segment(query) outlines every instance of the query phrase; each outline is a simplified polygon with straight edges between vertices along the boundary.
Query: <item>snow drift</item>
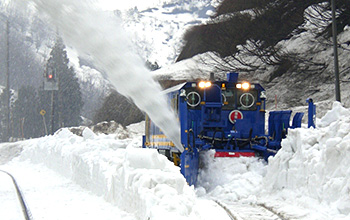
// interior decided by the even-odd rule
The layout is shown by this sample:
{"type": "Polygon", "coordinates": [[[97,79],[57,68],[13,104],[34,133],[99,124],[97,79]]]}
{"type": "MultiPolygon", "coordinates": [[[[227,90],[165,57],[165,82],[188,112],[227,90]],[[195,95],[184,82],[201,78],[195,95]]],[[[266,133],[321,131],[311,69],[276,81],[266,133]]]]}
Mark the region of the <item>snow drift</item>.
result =
{"type": "Polygon", "coordinates": [[[332,110],[327,113],[318,123],[316,129],[308,129],[302,128],[290,130],[287,138],[282,141],[282,148],[274,158],[270,158],[267,173],[264,179],[264,187],[270,193],[276,191],[280,191],[285,194],[287,199],[298,201],[307,207],[309,200],[305,200],[305,197],[309,197],[331,209],[332,212],[344,215],[350,216],[350,134],[350,110],[343,108],[339,102],[334,102],[332,110]]]}
{"type": "Polygon", "coordinates": [[[141,135],[138,142],[130,138],[122,140],[116,138],[118,134],[104,135],[96,135],[89,128],[85,128],[81,137],[73,134],[68,129],[64,128],[52,136],[20,142],[18,146],[23,146],[23,150],[17,160],[43,164],[58,173],[73,181],[96,195],[102,196],[109,202],[116,205],[121,209],[133,214],[139,219],[164,219],[165,215],[169,219],[212,219],[213,215],[199,211],[203,207],[207,207],[210,212],[225,216],[224,211],[216,207],[214,203],[209,201],[200,201],[195,195],[193,187],[188,186],[178,167],[175,166],[163,156],[153,149],[135,148],[140,145],[141,135]]]}
{"type": "Polygon", "coordinates": [[[96,135],[87,127],[83,132],[83,137],[75,136],[67,128],[63,129],[54,136],[49,136],[42,138],[37,142],[28,142],[28,144],[21,154],[20,159],[25,160],[29,159],[33,162],[43,163],[50,168],[70,179],[97,195],[103,195],[106,200],[129,212],[134,212],[141,219],[146,219],[151,216],[156,220],[157,214],[152,210],[160,210],[169,211],[186,216],[190,214],[190,209],[193,205],[193,190],[187,185],[178,168],[173,166],[166,158],[158,154],[156,150],[148,149],[135,149],[128,144],[130,140],[123,141],[114,139],[114,136],[96,135]],[[175,200],[184,206],[170,206],[175,200]],[[162,206],[161,210],[158,206],[162,206]]]}

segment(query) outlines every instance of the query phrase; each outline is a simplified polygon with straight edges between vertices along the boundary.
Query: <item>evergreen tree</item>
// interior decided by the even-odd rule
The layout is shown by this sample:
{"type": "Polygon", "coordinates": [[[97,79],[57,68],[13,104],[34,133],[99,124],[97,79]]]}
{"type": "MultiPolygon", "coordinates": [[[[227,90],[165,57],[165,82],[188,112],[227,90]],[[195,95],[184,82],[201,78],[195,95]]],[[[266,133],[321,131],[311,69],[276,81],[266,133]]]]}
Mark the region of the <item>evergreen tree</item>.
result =
{"type": "Polygon", "coordinates": [[[38,137],[44,135],[44,126],[43,121],[39,112],[40,112],[37,92],[34,87],[26,86],[28,87],[21,87],[18,93],[18,97],[14,104],[13,115],[13,132],[12,136],[22,138],[31,138],[38,137]]]}
{"type": "MultiPolygon", "coordinates": [[[[55,131],[62,127],[76,126],[80,125],[81,121],[81,110],[83,105],[82,96],[79,83],[73,68],[69,66],[69,61],[65,47],[61,39],[57,39],[57,40],[50,54],[50,57],[47,62],[46,67],[46,71],[54,71],[54,76],[58,82],[58,91],[54,91],[54,126],[53,130],[55,131]]],[[[41,94],[41,101],[43,108],[48,109],[46,117],[48,121],[51,121],[51,107],[49,107],[51,104],[51,96],[48,91],[44,91],[41,94]]]]}
{"type": "MultiPolygon", "coordinates": [[[[12,126],[11,115],[8,114],[7,110],[8,106],[8,102],[6,93],[5,88],[0,88],[0,141],[2,141],[7,142],[9,137],[12,137],[12,126]],[[9,125],[7,124],[8,122],[8,115],[9,117],[10,115],[10,121],[9,125]]],[[[11,114],[12,111],[15,98],[14,99],[15,96],[14,91],[10,89],[10,104],[9,108],[10,113],[11,114]]]]}
{"type": "Polygon", "coordinates": [[[0,88],[0,140],[4,141],[3,140],[5,139],[6,131],[6,108],[5,103],[7,103],[6,100],[6,96],[4,91],[0,88]]]}

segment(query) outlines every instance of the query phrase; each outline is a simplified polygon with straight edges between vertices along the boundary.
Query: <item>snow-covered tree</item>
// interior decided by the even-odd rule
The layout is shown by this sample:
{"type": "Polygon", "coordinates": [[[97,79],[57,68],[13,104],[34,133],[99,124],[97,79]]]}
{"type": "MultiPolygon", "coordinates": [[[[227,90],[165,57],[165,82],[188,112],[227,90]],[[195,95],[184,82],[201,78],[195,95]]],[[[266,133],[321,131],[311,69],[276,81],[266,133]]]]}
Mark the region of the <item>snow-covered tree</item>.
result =
{"type": "MultiPolygon", "coordinates": [[[[82,95],[79,84],[78,79],[74,70],[69,64],[69,60],[62,40],[58,38],[50,54],[50,58],[48,60],[46,66],[46,71],[54,71],[56,79],[58,82],[58,91],[54,91],[54,126],[53,130],[55,131],[59,128],[63,127],[80,125],[81,121],[81,111],[83,106],[82,95]]],[[[43,108],[47,109],[48,114],[46,116],[48,121],[52,119],[50,119],[51,113],[51,92],[43,91],[41,95],[41,101],[43,108]]]]}

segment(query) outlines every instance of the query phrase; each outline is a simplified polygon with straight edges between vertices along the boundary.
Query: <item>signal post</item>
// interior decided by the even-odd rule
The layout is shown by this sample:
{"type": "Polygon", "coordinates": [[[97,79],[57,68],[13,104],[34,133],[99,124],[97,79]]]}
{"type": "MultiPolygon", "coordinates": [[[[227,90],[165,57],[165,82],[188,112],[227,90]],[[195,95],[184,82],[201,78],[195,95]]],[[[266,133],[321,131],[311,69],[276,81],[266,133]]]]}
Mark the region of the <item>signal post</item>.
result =
{"type": "Polygon", "coordinates": [[[55,107],[54,102],[54,93],[56,90],[57,92],[59,88],[58,77],[55,69],[51,67],[52,68],[48,67],[44,75],[44,90],[47,91],[51,91],[51,130],[51,134],[55,133],[54,132],[54,111],[55,107]]]}

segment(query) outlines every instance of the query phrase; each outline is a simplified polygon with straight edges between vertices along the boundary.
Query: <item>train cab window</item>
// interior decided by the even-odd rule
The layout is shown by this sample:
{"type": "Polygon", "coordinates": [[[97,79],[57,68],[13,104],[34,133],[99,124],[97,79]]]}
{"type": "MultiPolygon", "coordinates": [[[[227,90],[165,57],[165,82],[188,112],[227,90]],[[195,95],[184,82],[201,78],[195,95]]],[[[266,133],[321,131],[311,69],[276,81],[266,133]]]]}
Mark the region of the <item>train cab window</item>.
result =
{"type": "Polygon", "coordinates": [[[188,93],[186,97],[187,99],[187,104],[191,107],[195,107],[200,104],[201,100],[201,98],[198,92],[194,91],[193,91],[189,93],[188,93]]]}
{"type": "Polygon", "coordinates": [[[253,111],[257,109],[256,103],[258,95],[258,93],[256,90],[252,90],[246,91],[238,90],[237,93],[237,109],[242,110],[248,110],[253,111]]]}
{"type": "Polygon", "coordinates": [[[235,90],[233,89],[225,89],[227,90],[223,90],[222,93],[223,105],[223,109],[227,109],[230,110],[235,109],[235,98],[236,100],[235,90]]]}
{"type": "Polygon", "coordinates": [[[195,89],[196,88],[187,88],[186,91],[186,100],[188,108],[195,109],[199,109],[201,108],[200,104],[203,98],[203,91],[195,89]]]}

